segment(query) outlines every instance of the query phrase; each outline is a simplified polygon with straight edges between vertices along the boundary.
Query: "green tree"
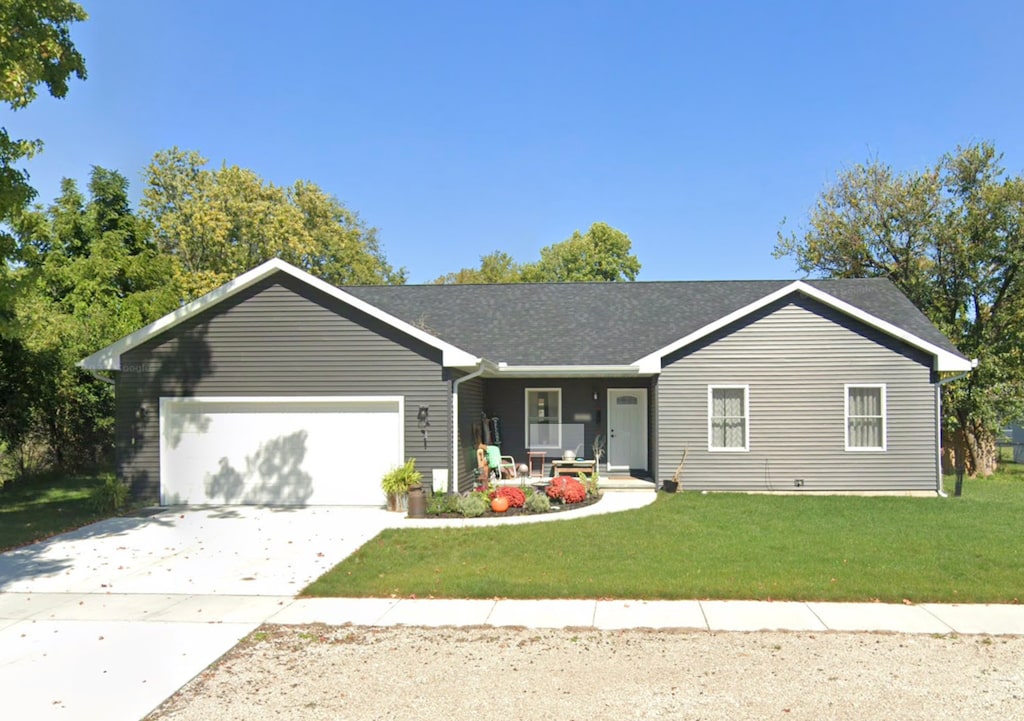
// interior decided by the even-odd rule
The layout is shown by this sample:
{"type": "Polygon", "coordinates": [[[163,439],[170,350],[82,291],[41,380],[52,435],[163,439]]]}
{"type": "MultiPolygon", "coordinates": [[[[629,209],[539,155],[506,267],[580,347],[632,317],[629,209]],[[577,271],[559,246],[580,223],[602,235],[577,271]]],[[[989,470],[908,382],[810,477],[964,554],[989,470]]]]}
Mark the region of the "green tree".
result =
{"type": "MultiPolygon", "coordinates": [[[[50,95],[62,99],[68,91],[68,80],[73,75],[83,80],[86,76],[85,62],[70,39],[70,24],[86,20],[88,16],[78,3],[67,0],[3,0],[0,4],[0,101],[16,110],[28,106],[37,96],[39,85],[45,85],[50,95]]],[[[0,128],[0,221],[7,219],[8,213],[27,204],[36,194],[29,184],[27,172],[17,166],[18,161],[32,157],[42,148],[41,140],[12,139],[4,128],[0,128]]]]}
{"type": "Polygon", "coordinates": [[[373,228],[367,227],[355,213],[311,182],[299,181],[285,188],[265,181],[251,170],[225,165],[215,170],[207,169],[207,160],[197,153],[174,148],[156,153],[145,172],[146,186],[141,206],[144,218],[151,223],[160,250],[175,259],[175,278],[186,299],[194,298],[273,257],[281,258],[334,284],[399,284],[405,281],[405,269],[394,270],[385,258],[373,228]]]}
{"type": "Polygon", "coordinates": [[[436,279],[434,283],[443,284],[466,283],[561,282],[614,281],[634,281],[641,267],[638,259],[631,252],[631,242],[628,235],[602,222],[596,222],[584,233],[576,231],[567,240],[542,248],[540,260],[532,263],[518,264],[508,253],[496,251],[481,257],[480,268],[464,268],[436,279]]]}
{"type": "Polygon", "coordinates": [[[502,251],[496,251],[480,257],[480,268],[463,268],[456,272],[447,274],[435,280],[434,284],[480,284],[513,283],[522,282],[522,268],[510,255],[502,251]]]}
{"type": "Polygon", "coordinates": [[[26,445],[45,448],[55,466],[70,468],[99,462],[108,458],[112,445],[113,401],[111,389],[75,366],[79,359],[175,308],[181,293],[170,281],[173,262],[157,250],[146,225],[130,209],[127,180],[118,172],[93,167],[86,199],[72,180],[63,180],[61,194],[48,209],[35,208],[14,213],[11,225],[16,242],[17,265],[13,271],[20,290],[12,314],[16,337],[9,340],[4,362],[16,377],[19,394],[12,396],[11,412],[17,414],[0,428],[6,447],[16,454],[26,445]]]}
{"type": "Polygon", "coordinates": [[[1003,425],[1024,415],[1024,182],[1020,176],[1007,177],[994,146],[983,143],[958,148],[924,171],[900,174],[878,160],[846,170],[821,195],[802,230],[778,235],[775,257],[792,256],[803,272],[824,277],[888,276],[967,356],[979,359],[979,367],[963,379],[943,386],[944,434],[947,470],[958,458],[969,473],[990,474],[996,466],[995,440],[1003,425]]]}
{"type": "Polygon", "coordinates": [[[583,234],[576,230],[568,240],[542,248],[540,261],[523,267],[523,278],[530,282],[634,281],[642,265],[631,251],[631,241],[625,233],[602,222],[596,222],[583,234]]]}

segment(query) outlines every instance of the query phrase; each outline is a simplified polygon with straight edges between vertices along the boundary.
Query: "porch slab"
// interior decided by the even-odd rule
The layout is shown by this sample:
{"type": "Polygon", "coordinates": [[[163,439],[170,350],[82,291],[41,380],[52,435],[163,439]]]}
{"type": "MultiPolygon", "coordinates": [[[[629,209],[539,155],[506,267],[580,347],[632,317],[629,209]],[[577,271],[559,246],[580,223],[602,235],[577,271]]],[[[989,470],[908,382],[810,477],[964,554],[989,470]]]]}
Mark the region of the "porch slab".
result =
{"type": "Polygon", "coordinates": [[[720,601],[702,601],[701,605],[710,631],[751,631],[774,630],[805,631],[826,631],[826,625],[805,603],[799,602],[720,601]]]}
{"type": "Polygon", "coordinates": [[[610,630],[637,628],[649,628],[658,629],[669,628],[707,630],[708,626],[699,601],[664,601],[618,600],[616,601],[597,601],[594,617],[594,626],[599,629],[610,630]]]}

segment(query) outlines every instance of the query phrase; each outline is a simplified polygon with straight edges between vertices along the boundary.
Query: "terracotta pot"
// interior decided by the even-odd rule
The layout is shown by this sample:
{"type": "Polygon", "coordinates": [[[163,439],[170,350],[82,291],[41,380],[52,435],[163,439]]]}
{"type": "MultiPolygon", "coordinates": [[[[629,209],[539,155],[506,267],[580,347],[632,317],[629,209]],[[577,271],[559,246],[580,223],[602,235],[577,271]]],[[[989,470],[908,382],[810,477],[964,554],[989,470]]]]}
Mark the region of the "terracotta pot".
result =
{"type": "Polygon", "coordinates": [[[503,513],[507,511],[509,507],[509,502],[507,498],[499,496],[494,498],[491,503],[492,512],[503,513]]]}

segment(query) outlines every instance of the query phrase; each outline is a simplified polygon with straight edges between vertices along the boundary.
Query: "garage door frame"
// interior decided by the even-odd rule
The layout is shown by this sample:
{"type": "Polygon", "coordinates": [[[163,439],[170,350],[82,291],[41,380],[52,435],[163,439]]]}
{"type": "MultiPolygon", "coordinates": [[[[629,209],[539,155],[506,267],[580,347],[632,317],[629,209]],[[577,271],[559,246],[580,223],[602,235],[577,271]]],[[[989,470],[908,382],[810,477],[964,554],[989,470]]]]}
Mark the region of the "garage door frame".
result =
{"type": "Polygon", "coordinates": [[[161,505],[165,505],[165,479],[169,478],[168,467],[169,458],[165,450],[166,434],[166,420],[175,406],[184,406],[188,404],[219,404],[244,406],[263,406],[277,404],[335,405],[354,404],[396,404],[399,424],[397,464],[405,462],[405,397],[396,395],[346,395],[342,396],[160,396],[159,401],[158,448],[160,476],[159,488],[161,505]]]}

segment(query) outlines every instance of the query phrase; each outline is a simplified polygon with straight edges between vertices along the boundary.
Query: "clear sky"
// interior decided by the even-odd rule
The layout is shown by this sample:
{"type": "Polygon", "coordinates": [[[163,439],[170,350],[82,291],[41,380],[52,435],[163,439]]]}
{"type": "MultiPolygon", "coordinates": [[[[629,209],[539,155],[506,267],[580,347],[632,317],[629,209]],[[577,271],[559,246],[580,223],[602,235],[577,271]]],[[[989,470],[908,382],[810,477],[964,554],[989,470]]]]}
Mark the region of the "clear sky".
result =
{"type": "Polygon", "coordinates": [[[410,269],[410,282],[426,282],[444,273],[477,264],[480,255],[500,248],[522,261],[536,260],[540,249],[602,220],[627,233],[643,266],[640,280],[796,278],[793,262],[770,257],[780,220],[799,225],[823,188],[841,169],[874,157],[906,170],[925,167],[958,145],[989,139],[1005,154],[1004,164],[1014,175],[1024,171],[1024,72],[1020,52],[1024,2],[979,2],[818,2],[444,2],[225,0],[81,0],[92,19],[74,27],[73,38],[87,60],[89,80],[74,83],[65,101],[41,98],[24,111],[0,110],[1,120],[14,137],[41,137],[47,149],[27,166],[43,202],[51,202],[64,175],[85,182],[92,164],[122,171],[132,182],[135,199],[141,192],[141,171],[155,151],[173,146],[197,150],[212,161],[248,167],[275,184],[311,179],[375,227],[390,262],[410,269]]]}

